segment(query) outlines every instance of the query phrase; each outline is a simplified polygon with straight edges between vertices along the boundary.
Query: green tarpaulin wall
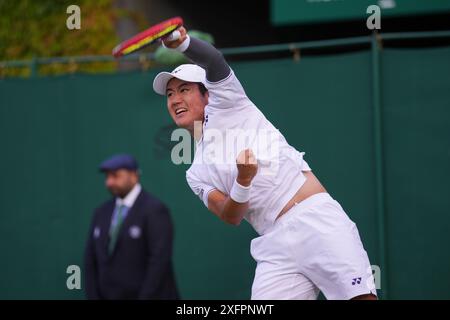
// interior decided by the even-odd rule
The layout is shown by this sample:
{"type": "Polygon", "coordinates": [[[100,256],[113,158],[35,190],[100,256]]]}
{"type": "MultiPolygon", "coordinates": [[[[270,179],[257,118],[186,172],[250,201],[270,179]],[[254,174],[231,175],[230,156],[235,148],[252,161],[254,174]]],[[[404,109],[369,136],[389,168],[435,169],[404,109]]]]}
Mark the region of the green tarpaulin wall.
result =
{"type": "Polygon", "coordinates": [[[391,1],[361,0],[341,0],[337,1],[323,0],[271,0],[271,20],[274,25],[278,25],[315,23],[348,20],[360,20],[363,22],[373,13],[373,9],[366,13],[370,5],[377,5],[383,18],[388,17],[411,16],[429,14],[445,13],[450,11],[450,3],[446,1],[401,0],[391,1]]]}
{"type": "MultiPolygon", "coordinates": [[[[102,176],[96,169],[100,161],[113,153],[130,152],[139,159],[143,172],[142,181],[145,188],[162,199],[170,207],[176,230],[174,259],[177,278],[182,297],[188,299],[249,299],[255,263],[249,253],[249,242],[256,234],[246,222],[238,228],[225,225],[216,219],[191,192],[185,181],[186,165],[176,166],[170,162],[170,136],[173,126],[165,108],[165,100],[152,92],[151,84],[156,71],[106,75],[74,75],[50,78],[0,79],[1,194],[0,209],[0,298],[56,299],[77,299],[85,297],[82,290],[68,290],[66,285],[68,265],[82,265],[82,255],[93,208],[108,198],[102,176]]],[[[450,298],[450,202],[450,48],[384,49],[377,60],[370,50],[353,53],[300,58],[236,63],[232,65],[250,97],[295,147],[306,152],[306,159],[328,190],[341,204],[357,225],[372,264],[381,266],[383,278],[381,294],[388,293],[387,298],[450,298]],[[381,118],[376,120],[377,106],[381,109],[381,118]]]]}

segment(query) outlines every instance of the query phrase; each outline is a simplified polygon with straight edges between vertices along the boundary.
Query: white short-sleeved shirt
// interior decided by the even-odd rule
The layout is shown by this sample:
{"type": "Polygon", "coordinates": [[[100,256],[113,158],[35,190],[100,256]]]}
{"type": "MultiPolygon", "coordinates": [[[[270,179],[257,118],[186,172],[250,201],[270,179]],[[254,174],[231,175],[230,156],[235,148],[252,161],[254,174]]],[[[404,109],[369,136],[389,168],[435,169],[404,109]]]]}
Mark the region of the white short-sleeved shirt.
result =
{"type": "Polygon", "coordinates": [[[267,229],[272,226],[278,214],[286,204],[306,181],[302,171],[311,171],[310,167],[303,159],[304,152],[299,152],[287,143],[284,137],[265,117],[246,95],[242,86],[232,70],[227,78],[215,83],[207,82],[206,87],[209,92],[209,99],[208,104],[205,108],[205,117],[203,125],[203,136],[196,144],[196,149],[192,165],[186,172],[187,182],[195,194],[208,206],[208,193],[216,188],[228,196],[237,175],[236,159],[240,151],[246,148],[251,148],[258,160],[258,172],[252,182],[249,204],[249,210],[244,217],[261,236],[267,229]]]}

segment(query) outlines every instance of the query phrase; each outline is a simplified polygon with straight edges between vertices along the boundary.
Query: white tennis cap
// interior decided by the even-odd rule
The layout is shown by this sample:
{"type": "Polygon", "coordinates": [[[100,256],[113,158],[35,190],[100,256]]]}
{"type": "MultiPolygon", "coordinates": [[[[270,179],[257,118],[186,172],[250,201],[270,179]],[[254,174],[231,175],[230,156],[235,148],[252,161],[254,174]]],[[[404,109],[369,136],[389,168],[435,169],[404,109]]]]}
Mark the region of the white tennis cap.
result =
{"type": "Polygon", "coordinates": [[[166,87],[168,82],[174,77],[188,82],[199,82],[205,84],[206,78],[206,73],[204,69],[197,65],[193,64],[183,64],[174,69],[172,72],[162,72],[157,75],[154,80],[153,84],[153,88],[155,92],[161,95],[166,95],[166,87]]]}

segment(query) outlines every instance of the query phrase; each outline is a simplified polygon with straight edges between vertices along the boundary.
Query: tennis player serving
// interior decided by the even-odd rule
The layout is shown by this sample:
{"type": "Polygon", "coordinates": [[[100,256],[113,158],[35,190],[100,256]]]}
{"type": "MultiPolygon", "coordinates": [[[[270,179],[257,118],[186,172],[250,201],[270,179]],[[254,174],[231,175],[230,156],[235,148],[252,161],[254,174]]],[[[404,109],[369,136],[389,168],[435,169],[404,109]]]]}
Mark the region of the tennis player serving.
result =
{"type": "Polygon", "coordinates": [[[362,245],[356,225],[351,221],[337,201],[333,199],[315,176],[303,158],[304,154],[289,145],[283,135],[271,124],[247,96],[241,84],[221,53],[211,45],[188,35],[182,25],[177,29],[180,37],[175,41],[162,40],[166,47],[181,52],[195,64],[183,64],[170,72],[161,72],[154,79],[153,87],[156,93],[167,96],[167,106],[169,113],[177,125],[190,131],[196,141],[196,150],[192,164],[186,173],[187,182],[195,194],[199,196],[209,210],[226,222],[237,226],[245,218],[260,236],[252,240],[250,251],[257,264],[252,289],[252,299],[317,299],[320,290],[329,299],[376,299],[376,292],[368,256],[362,245]],[[239,150],[234,147],[243,136],[242,132],[250,132],[239,150]]]}

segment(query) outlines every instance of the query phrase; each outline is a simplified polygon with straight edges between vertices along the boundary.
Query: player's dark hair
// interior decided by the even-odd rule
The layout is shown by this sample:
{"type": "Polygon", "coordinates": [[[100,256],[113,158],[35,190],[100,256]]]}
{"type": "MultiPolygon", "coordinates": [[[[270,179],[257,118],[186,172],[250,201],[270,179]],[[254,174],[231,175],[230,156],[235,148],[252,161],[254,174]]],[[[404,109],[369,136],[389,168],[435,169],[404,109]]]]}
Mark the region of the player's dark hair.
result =
{"type": "Polygon", "coordinates": [[[199,90],[202,95],[205,95],[206,92],[208,92],[207,88],[205,87],[203,83],[197,83],[199,90]]]}

